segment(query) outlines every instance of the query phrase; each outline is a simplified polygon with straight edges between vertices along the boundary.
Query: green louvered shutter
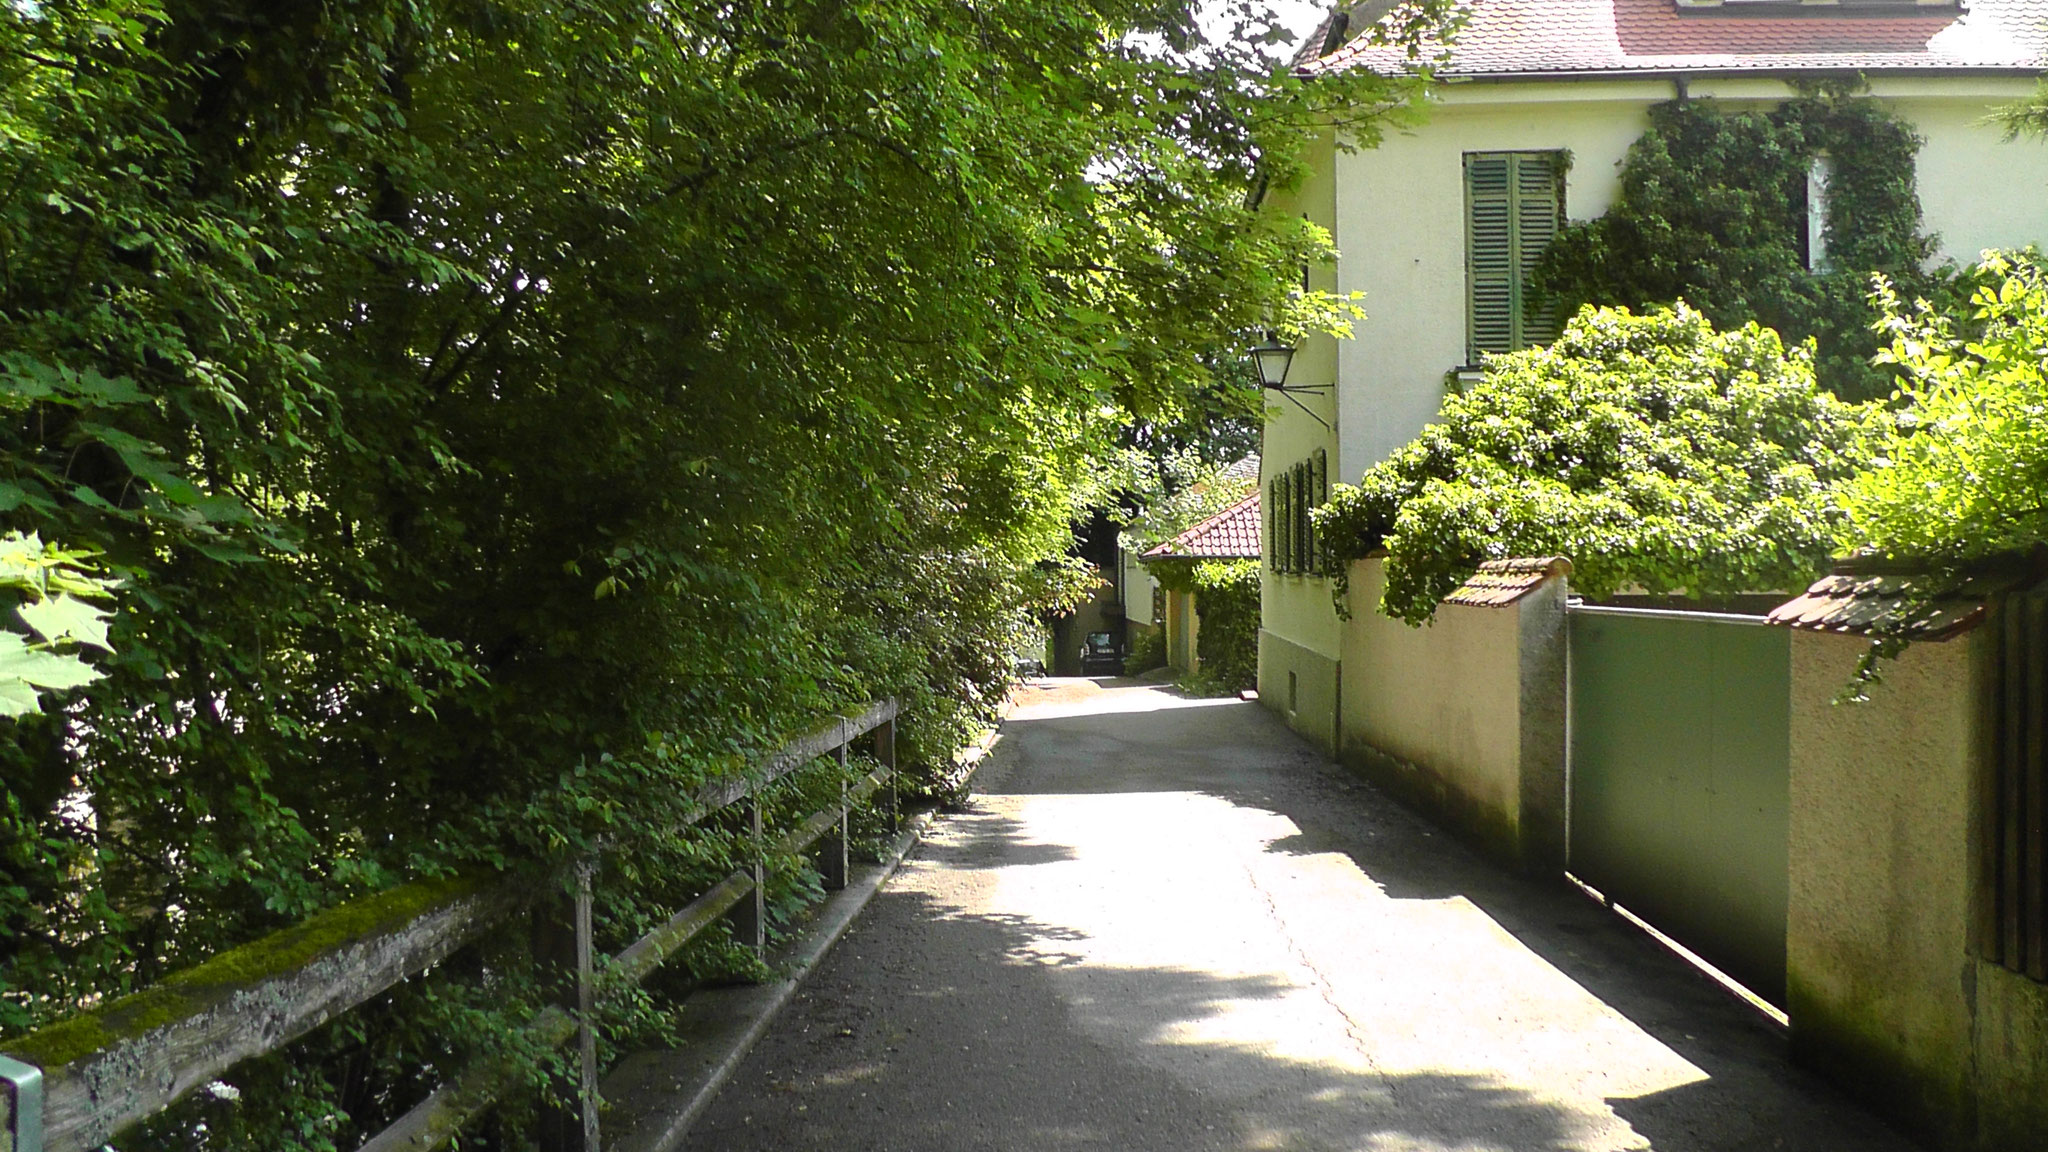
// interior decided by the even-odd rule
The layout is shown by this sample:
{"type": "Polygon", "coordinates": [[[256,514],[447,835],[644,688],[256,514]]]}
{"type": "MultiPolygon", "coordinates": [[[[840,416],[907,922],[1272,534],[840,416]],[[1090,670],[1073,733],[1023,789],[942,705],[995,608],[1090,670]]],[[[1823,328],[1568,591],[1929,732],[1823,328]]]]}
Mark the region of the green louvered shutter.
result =
{"type": "Polygon", "coordinates": [[[1514,320],[1515,274],[1510,154],[1468,154],[1465,158],[1468,237],[1468,364],[1478,364],[1484,353],[1511,351],[1514,345],[1515,327],[1514,320]]]}
{"type": "Polygon", "coordinates": [[[1290,571],[1290,553],[1291,533],[1288,528],[1289,475],[1283,471],[1275,480],[1277,492],[1274,519],[1276,550],[1276,570],[1283,573],[1290,571]]]}
{"type": "Polygon", "coordinates": [[[1293,469],[1295,491],[1294,512],[1295,548],[1294,555],[1296,571],[1305,573],[1311,568],[1311,544],[1309,539],[1307,510],[1310,492],[1308,482],[1306,462],[1296,464],[1293,469]]]}
{"type": "Polygon", "coordinates": [[[1558,231],[1562,217],[1561,167],[1556,153],[1475,153],[1466,155],[1468,302],[1468,363],[1478,363],[1484,353],[1502,353],[1555,339],[1557,324],[1554,308],[1530,309],[1526,297],[1529,278],[1541,253],[1558,231]]]}
{"type": "MultiPolygon", "coordinates": [[[[1312,489],[1314,496],[1312,503],[1313,507],[1322,507],[1329,500],[1329,488],[1326,450],[1318,448],[1312,459],[1313,482],[1312,489]]],[[[1329,549],[1320,532],[1311,524],[1311,533],[1313,545],[1312,571],[1320,575],[1329,575],[1329,549]]]]}
{"type": "Polygon", "coordinates": [[[1524,153],[1512,155],[1515,183],[1516,313],[1521,325],[1515,347],[1548,344],[1556,339],[1558,332],[1556,304],[1546,302],[1539,307],[1532,301],[1528,288],[1538,260],[1559,231],[1562,215],[1561,166],[1555,153],[1524,153]]]}

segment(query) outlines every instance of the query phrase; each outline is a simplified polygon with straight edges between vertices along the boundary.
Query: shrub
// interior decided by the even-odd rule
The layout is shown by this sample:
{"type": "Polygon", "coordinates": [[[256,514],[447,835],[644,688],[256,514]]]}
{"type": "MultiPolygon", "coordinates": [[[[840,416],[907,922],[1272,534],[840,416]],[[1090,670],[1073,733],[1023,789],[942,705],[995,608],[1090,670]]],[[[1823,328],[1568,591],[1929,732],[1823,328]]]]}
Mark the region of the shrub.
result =
{"type": "Polygon", "coordinates": [[[1260,568],[1258,560],[1203,561],[1192,566],[1190,577],[1198,619],[1197,644],[1200,665],[1198,678],[1204,688],[1227,694],[1257,685],[1257,641],[1260,624],[1260,568]]]}
{"type": "Polygon", "coordinates": [[[1166,648],[1163,627],[1138,628],[1124,664],[1125,676],[1136,676],[1164,666],[1166,662],[1166,648]]]}
{"type": "MultiPolygon", "coordinates": [[[[1490,359],[1481,384],[1446,401],[1441,419],[1353,485],[1339,485],[1315,519],[1336,557],[1356,560],[1384,547],[1388,556],[1383,611],[1418,625],[1486,558],[1562,554],[1574,561],[1574,585],[1596,598],[1635,585],[1648,592],[1705,595],[1803,586],[1827,561],[1844,519],[1830,485],[1849,477],[1864,459],[1860,427],[1883,416],[1872,406],[1845,403],[1815,386],[1810,345],[1787,350],[1776,333],[1752,323],[1723,334],[1683,303],[1642,317],[1621,308],[1582,309],[1554,345],[1490,359]]],[[[1349,588],[1340,569],[1336,589],[1341,611],[1349,588]]]]}

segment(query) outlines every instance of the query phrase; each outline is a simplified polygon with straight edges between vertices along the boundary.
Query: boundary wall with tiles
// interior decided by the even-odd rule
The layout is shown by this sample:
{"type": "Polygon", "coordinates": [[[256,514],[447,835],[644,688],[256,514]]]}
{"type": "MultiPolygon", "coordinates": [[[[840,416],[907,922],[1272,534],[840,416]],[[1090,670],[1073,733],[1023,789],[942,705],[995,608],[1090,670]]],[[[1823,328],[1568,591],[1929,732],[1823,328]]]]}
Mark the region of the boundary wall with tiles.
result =
{"type": "Polygon", "coordinates": [[[1565,563],[1559,559],[1492,563],[1421,629],[1387,617],[1377,610],[1384,582],[1381,559],[1354,561],[1351,573],[1352,616],[1343,626],[1340,667],[1339,760],[1452,827],[1489,854],[1518,867],[1556,870],[1564,865],[1565,776],[1565,563]]]}
{"type": "MultiPolygon", "coordinates": [[[[1944,640],[1917,642],[1895,661],[1864,704],[1835,704],[1868,640],[1851,621],[1872,617],[1849,600],[1870,581],[1837,575],[1774,614],[1774,622],[1792,624],[1786,1008],[1795,1056],[1941,1148],[1979,1152],[2042,1152],[2048,1134],[2048,984],[1983,958],[1992,762],[1995,628],[1960,624],[1944,640]],[[1786,611],[1839,592],[1843,611],[1830,620],[1786,611]]],[[[1382,561],[1367,558],[1351,568],[1351,617],[1337,625],[1339,658],[1327,678],[1337,698],[1275,700],[1290,653],[1262,634],[1261,699],[1343,762],[1494,858],[1539,875],[1566,868],[1569,565],[1549,560],[1492,563],[1419,630],[1378,613],[1382,561]]]]}

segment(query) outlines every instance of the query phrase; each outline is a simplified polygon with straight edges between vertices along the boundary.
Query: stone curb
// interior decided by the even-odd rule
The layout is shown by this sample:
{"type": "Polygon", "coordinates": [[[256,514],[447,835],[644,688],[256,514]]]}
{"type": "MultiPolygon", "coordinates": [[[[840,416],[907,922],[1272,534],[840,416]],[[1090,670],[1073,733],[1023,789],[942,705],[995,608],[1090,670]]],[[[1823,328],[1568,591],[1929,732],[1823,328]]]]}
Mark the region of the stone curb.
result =
{"type": "MultiPolygon", "coordinates": [[[[638,1052],[623,1059],[603,1080],[600,1093],[609,1104],[604,1123],[604,1146],[613,1152],[674,1152],[685,1147],[689,1130],[808,977],[918,843],[938,814],[930,812],[913,817],[879,862],[851,868],[846,888],[832,894],[812,912],[801,937],[785,944],[770,960],[779,978],[768,983],[699,990],[688,998],[678,1047],[638,1052]]],[[[1001,727],[966,751],[968,789],[1001,741],[1001,727]]]]}

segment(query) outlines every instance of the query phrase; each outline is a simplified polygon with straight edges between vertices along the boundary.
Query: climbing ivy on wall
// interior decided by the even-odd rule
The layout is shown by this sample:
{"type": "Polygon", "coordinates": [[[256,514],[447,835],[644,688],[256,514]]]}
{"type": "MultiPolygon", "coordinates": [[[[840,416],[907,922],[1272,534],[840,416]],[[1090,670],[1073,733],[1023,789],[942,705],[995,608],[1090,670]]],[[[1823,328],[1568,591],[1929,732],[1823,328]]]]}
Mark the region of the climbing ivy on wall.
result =
{"type": "Polygon", "coordinates": [[[1934,239],[1923,231],[1913,167],[1922,139],[1878,102],[1838,89],[1813,92],[1770,109],[1732,111],[1709,99],[1672,101],[1650,109],[1650,128],[1630,149],[1623,163],[1621,192],[1610,211],[1595,220],[1569,225],[1547,249],[1534,275],[1535,286],[1570,312],[1587,303],[1637,308],[1684,299],[1723,330],[1754,321],[1775,329],[1790,342],[1816,340],[1815,374],[1822,387],[1850,400],[1886,396],[1895,388],[1896,370],[1871,364],[1879,348],[1869,274],[1884,272],[1907,298],[1926,295],[1939,301],[1956,292],[1951,272],[1923,270],[1934,251],[1934,239]],[[1823,154],[1832,169],[1826,196],[1822,265],[1808,268],[1808,175],[1823,154]]]}

